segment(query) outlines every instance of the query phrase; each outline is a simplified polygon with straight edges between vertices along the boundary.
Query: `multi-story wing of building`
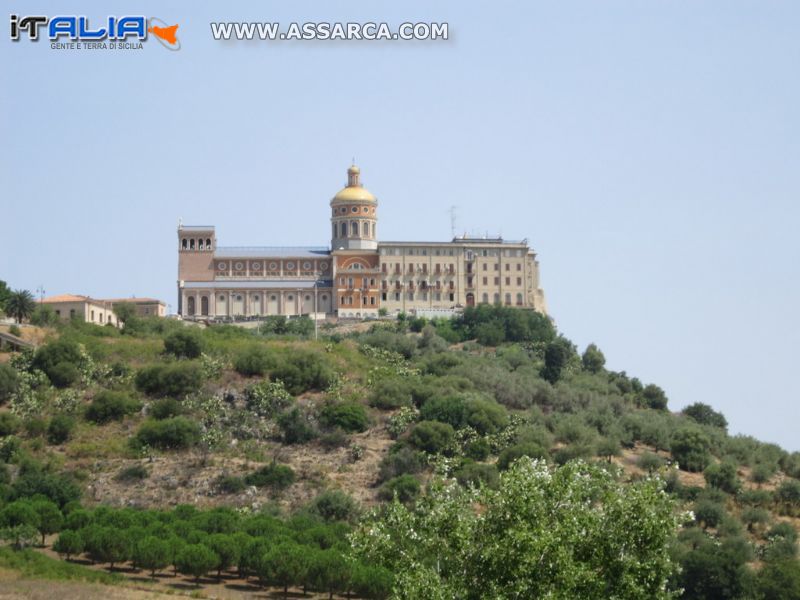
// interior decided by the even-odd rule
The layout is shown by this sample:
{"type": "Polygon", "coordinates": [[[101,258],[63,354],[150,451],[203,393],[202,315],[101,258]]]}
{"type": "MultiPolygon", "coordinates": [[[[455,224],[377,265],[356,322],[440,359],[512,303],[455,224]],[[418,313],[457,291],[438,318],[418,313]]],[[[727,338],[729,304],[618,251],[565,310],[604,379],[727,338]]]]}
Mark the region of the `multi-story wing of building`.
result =
{"type": "Polygon", "coordinates": [[[348,168],[347,185],[330,200],[331,245],[322,247],[218,247],[214,226],[178,226],[179,265],[179,314],[188,318],[253,317],[269,315],[336,315],[340,317],[361,318],[377,316],[379,309],[385,308],[389,314],[403,312],[428,315],[449,314],[458,308],[483,303],[492,303],[546,312],[544,294],[539,282],[539,263],[527,240],[510,241],[499,238],[456,237],[448,242],[378,241],[378,200],[361,184],[358,166],[348,168]]]}

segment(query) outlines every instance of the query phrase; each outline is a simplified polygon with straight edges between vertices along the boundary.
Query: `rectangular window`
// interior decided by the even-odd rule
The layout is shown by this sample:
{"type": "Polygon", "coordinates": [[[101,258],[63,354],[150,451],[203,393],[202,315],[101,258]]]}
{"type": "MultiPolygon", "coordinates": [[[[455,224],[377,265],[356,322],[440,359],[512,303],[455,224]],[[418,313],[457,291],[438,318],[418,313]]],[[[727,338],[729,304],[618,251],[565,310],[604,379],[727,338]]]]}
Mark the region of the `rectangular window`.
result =
{"type": "Polygon", "coordinates": [[[473,287],[473,279],[472,277],[468,277],[467,280],[467,286],[469,287],[473,287]]]}
{"type": "Polygon", "coordinates": [[[518,277],[516,278],[517,286],[521,286],[522,284],[522,278],[520,277],[518,277]]]}
{"type": "Polygon", "coordinates": [[[483,277],[482,280],[483,285],[488,285],[488,279],[487,277],[483,277]]]}
{"type": "Polygon", "coordinates": [[[499,265],[500,264],[496,263],[494,265],[494,270],[497,271],[499,270],[499,265]]]}
{"type": "Polygon", "coordinates": [[[454,301],[454,294],[452,293],[449,294],[449,299],[450,301],[454,301]]]}
{"type": "Polygon", "coordinates": [[[381,296],[382,300],[385,301],[387,300],[387,293],[385,292],[383,292],[381,296]]]}
{"type": "Polygon", "coordinates": [[[494,277],[494,285],[499,285],[500,283],[500,278],[498,277],[494,277]]]}
{"type": "Polygon", "coordinates": [[[517,271],[521,271],[522,266],[521,263],[517,263],[516,268],[517,271]]]}
{"type": "Polygon", "coordinates": [[[395,299],[396,301],[400,301],[401,298],[399,297],[401,296],[400,292],[396,292],[395,295],[395,299]]]}
{"type": "Polygon", "coordinates": [[[482,267],[483,271],[487,271],[488,269],[488,265],[487,263],[483,263],[482,267]]]}
{"type": "Polygon", "coordinates": [[[422,292],[421,295],[421,300],[426,301],[427,301],[428,297],[427,292],[422,292]]]}
{"type": "Polygon", "coordinates": [[[505,285],[508,286],[510,285],[510,277],[505,277],[505,285]]]}
{"type": "Polygon", "coordinates": [[[414,299],[414,292],[409,291],[407,294],[408,299],[409,301],[413,301],[414,299]]]}
{"type": "Polygon", "coordinates": [[[510,270],[510,265],[511,264],[507,263],[505,265],[505,270],[508,271],[510,270]]]}
{"type": "Polygon", "coordinates": [[[441,293],[438,293],[438,291],[435,295],[435,300],[437,301],[441,301],[441,293]]]}

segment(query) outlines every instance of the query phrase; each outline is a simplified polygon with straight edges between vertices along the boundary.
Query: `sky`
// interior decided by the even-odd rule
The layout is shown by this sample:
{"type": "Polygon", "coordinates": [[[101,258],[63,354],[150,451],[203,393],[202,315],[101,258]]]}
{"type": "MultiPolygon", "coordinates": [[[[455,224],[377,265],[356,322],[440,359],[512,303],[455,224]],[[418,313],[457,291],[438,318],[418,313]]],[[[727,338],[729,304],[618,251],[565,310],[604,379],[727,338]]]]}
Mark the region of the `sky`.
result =
{"type": "Polygon", "coordinates": [[[157,296],[176,309],[177,223],[215,225],[220,245],[324,245],[329,243],[329,199],[342,187],[353,156],[367,188],[379,198],[379,235],[384,240],[448,240],[451,234],[450,206],[456,206],[456,231],[528,239],[538,256],[549,309],[559,329],[582,349],[592,341],[605,352],[608,367],[664,387],[672,410],[705,401],[727,415],[731,430],[800,451],[800,379],[794,373],[800,329],[800,207],[800,6],[797,2],[612,0],[465,2],[430,1],[168,2],[43,2],[11,0],[6,13],[22,15],[82,14],[99,22],[108,15],[142,14],[179,24],[180,51],[170,52],[151,39],[138,51],[54,50],[46,43],[0,37],[0,278],[14,288],[105,297],[157,296]],[[281,22],[448,22],[450,40],[390,42],[341,41],[227,42],[212,40],[210,21],[281,22]]]}

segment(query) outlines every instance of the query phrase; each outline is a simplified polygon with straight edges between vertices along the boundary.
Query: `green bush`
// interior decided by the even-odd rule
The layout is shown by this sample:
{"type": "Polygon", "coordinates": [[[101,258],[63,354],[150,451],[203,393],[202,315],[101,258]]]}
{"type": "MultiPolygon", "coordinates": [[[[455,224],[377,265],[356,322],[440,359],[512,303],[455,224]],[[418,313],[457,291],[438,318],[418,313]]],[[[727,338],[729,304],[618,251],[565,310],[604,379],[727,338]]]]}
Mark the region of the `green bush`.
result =
{"type": "Polygon", "coordinates": [[[281,491],[291,486],[295,480],[295,475],[293,470],[288,466],[271,463],[249,474],[244,478],[244,482],[248,485],[252,485],[258,487],[266,487],[276,491],[281,491]]]}
{"type": "Polygon", "coordinates": [[[309,441],[313,439],[317,436],[317,432],[310,422],[307,416],[296,406],[278,416],[277,423],[283,434],[283,441],[288,444],[301,444],[309,441]]]}
{"type": "Polygon", "coordinates": [[[8,401],[17,391],[19,383],[16,370],[11,366],[4,363],[0,363],[0,405],[1,405],[8,401]]]}
{"type": "Polygon", "coordinates": [[[682,413],[696,422],[702,425],[706,425],[716,427],[723,429],[727,429],[727,421],[723,414],[713,410],[712,406],[702,403],[695,403],[684,408],[682,413]]]}
{"type": "Polygon", "coordinates": [[[409,437],[409,441],[418,448],[432,454],[439,453],[447,450],[454,440],[455,432],[452,426],[448,424],[435,421],[421,421],[413,428],[409,437]]]}
{"type": "Polygon", "coordinates": [[[3,437],[15,434],[19,429],[20,425],[19,418],[12,413],[8,412],[0,412],[0,437],[3,437]]]}
{"type": "Polygon", "coordinates": [[[58,388],[65,388],[70,386],[79,380],[80,374],[78,367],[75,364],[67,362],[62,362],[56,364],[48,370],[47,374],[54,386],[58,388]]]}
{"type": "Polygon", "coordinates": [[[660,456],[651,452],[645,452],[637,459],[637,464],[643,471],[652,472],[657,470],[664,466],[666,461],[660,456]]]}
{"type": "Polygon", "coordinates": [[[177,362],[179,363],[158,364],[143,368],[137,374],[135,380],[137,389],[151,396],[162,396],[181,397],[199,391],[203,383],[202,367],[194,362],[177,362]]]}
{"type": "Polygon", "coordinates": [[[217,489],[223,493],[232,494],[239,493],[244,490],[247,485],[242,477],[227,475],[220,475],[216,480],[215,484],[217,489]]]}
{"type": "Polygon", "coordinates": [[[75,421],[72,417],[61,414],[53,417],[48,426],[47,433],[48,441],[52,444],[57,445],[62,444],[67,441],[70,437],[75,425],[75,421]]]}
{"type": "Polygon", "coordinates": [[[185,411],[182,405],[178,400],[171,398],[163,398],[153,402],[150,406],[147,415],[157,420],[161,420],[178,416],[184,413],[185,411]]]}
{"type": "Polygon", "coordinates": [[[147,446],[167,450],[185,449],[193,446],[199,442],[201,436],[200,427],[197,423],[186,418],[180,416],[158,421],[152,420],[144,422],[140,427],[134,439],[139,446],[147,446]]]}
{"type": "Polygon", "coordinates": [[[273,379],[282,381],[290,393],[296,396],[311,390],[321,391],[327,388],[335,379],[335,373],[324,356],[316,352],[294,349],[291,354],[274,369],[272,373],[273,379]]]}
{"type": "Polygon", "coordinates": [[[78,365],[82,363],[83,357],[80,347],[76,342],[61,338],[38,348],[34,355],[32,366],[45,372],[55,387],[65,387],[75,382],[79,377],[78,365]]]}
{"type": "Polygon", "coordinates": [[[524,443],[512,446],[502,451],[498,457],[497,468],[502,471],[507,470],[515,460],[523,456],[545,459],[548,457],[548,452],[541,445],[534,443],[524,443]]]}
{"type": "Polygon", "coordinates": [[[138,482],[148,478],[149,476],[149,472],[145,466],[141,464],[136,464],[124,468],[115,476],[115,480],[126,483],[138,482]]]}
{"type": "Polygon", "coordinates": [[[25,420],[23,424],[26,432],[29,437],[41,437],[47,432],[47,423],[43,417],[34,416],[25,420]]]}
{"type": "Polygon", "coordinates": [[[382,460],[379,467],[379,481],[383,482],[404,474],[413,474],[421,472],[427,464],[427,461],[424,453],[417,451],[402,443],[397,443],[390,448],[388,453],[382,460]]]}
{"type": "Polygon", "coordinates": [[[471,462],[464,465],[453,474],[460,484],[464,486],[472,485],[476,486],[481,484],[493,488],[497,487],[499,480],[499,475],[497,467],[493,465],[474,463],[471,462]]]}
{"type": "Polygon", "coordinates": [[[328,490],[320,494],[310,503],[309,510],[314,514],[318,515],[326,521],[340,521],[355,522],[360,512],[358,505],[354,499],[345,492],[338,490],[328,490]]]}
{"type": "Polygon", "coordinates": [[[605,358],[603,354],[594,343],[588,345],[582,357],[582,364],[584,369],[589,372],[595,374],[600,372],[603,370],[605,363],[605,358]]]}
{"type": "Polygon", "coordinates": [[[711,457],[709,452],[711,444],[709,437],[701,430],[695,427],[693,428],[685,428],[677,430],[673,435],[670,443],[672,456],[678,463],[681,469],[696,472],[702,471],[709,464],[711,457]]]}
{"type": "Polygon", "coordinates": [[[411,406],[412,402],[411,384],[407,378],[394,377],[377,380],[369,397],[369,404],[373,407],[386,410],[396,409],[405,406],[411,406]]]}
{"type": "Polygon", "coordinates": [[[345,403],[329,403],[322,409],[320,417],[323,424],[330,428],[337,427],[349,433],[366,431],[369,425],[369,420],[364,406],[360,404],[347,402],[345,403]]]}
{"type": "Polygon", "coordinates": [[[67,530],[62,532],[54,543],[52,549],[60,555],[64,555],[68,561],[71,556],[82,554],[84,548],[84,544],[80,535],[77,531],[67,530]]]}
{"type": "Polygon", "coordinates": [[[187,326],[186,328],[172,332],[165,337],[164,341],[165,351],[170,354],[178,358],[186,358],[190,359],[199,358],[203,351],[204,345],[201,332],[187,326]]]}
{"type": "Polygon", "coordinates": [[[278,365],[278,361],[275,355],[264,346],[254,344],[244,348],[237,353],[234,359],[234,369],[239,373],[245,376],[263,376],[278,365]]]}
{"type": "Polygon", "coordinates": [[[656,410],[666,410],[668,401],[665,391],[658,386],[650,383],[649,385],[645,386],[641,393],[642,401],[643,405],[656,410]]]}
{"type": "Polygon", "coordinates": [[[476,461],[483,461],[491,454],[491,447],[488,441],[484,438],[478,438],[467,443],[464,449],[464,454],[466,457],[476,461]]]}
{"type": "Polygon", "coordinates": [[[121,420],[126,416],[138,412],[141,408],[141,403],[130,397],[127,393],[119,391],[103,390],[96,395],[85,411],[85,418],[89,421],[102,424],[112,421],[117,421],[121,420]]]}
{"type": "Polygon", "coordinates": [[[396,496],[399,502],[406,503],[414,501],[420,494],[420,484],[417,478],[409,474],[405,474],[394,478],[383,484],[379,490],[378,496],[381,500],[390,501],[396,496]]]}
{"type": "Polygon", "coordinates": [[[292,396],[288,392],[282,382],[278,381],[274,382],[267,381],[263,381],[258,383],[247,386],[244,391],[244,395],[247,407],[250,410],[261,416],[272,418],[281,411],[290,406],[294,400],[292,396]]]}
{"type": "Polygon", "coordinates": [[[700,499],[694,507],[695,520],[704,527],[716,528],[722,522],[726,515],[725,507],[721,504],[707,499],[700,499]]]}
{"type": "Polygon", "coordinates": [[[721,490],[730,494],[736,494],[741,486],[741,484],[738,478],[736,465],[730,462],[725,462],[721,463],[709,465],[704,471],[704,477],[708,485],[721,490]]]}

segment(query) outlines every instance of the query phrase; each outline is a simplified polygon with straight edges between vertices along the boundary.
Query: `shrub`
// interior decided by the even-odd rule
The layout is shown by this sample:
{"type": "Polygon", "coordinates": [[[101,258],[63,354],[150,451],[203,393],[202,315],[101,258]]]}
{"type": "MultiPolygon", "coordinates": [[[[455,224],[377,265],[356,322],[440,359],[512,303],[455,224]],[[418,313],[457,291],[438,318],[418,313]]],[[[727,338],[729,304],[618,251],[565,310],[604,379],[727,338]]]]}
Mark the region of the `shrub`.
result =
{"type": "Polygon", "coordinates": [[[227,475],[220,475],[216,480],[215,484],[218,490],[223,493],[232,494],[238,493],[244,490],[247,485],[242,477],[227,475]]]}
{"type": "Polygon", "coordinates": [[[320,436],[320,443],[326,450],[333,450],[347,445],[349,441],[348,435],[342,430],[338,428],[326,433],[320,436]]]}
{"type": "Polygon", "coordinates": [[[239,373],[246,376],[262,376],[277,366],[278,362],[275,356],[265,347],[261,345],[250,345],[238,352],[234,359],[234,369],[239,373]]]}
{"type": "Polygon", "coordinates": [[[258,487],[267,487],[275,491],[284,490],[293,484],[295,480],[295,475],[293,470],[288,466],[271,463],[247,475],[244,480],[247,485],[252,485],[258,487]]]}
{"type": "Polygon", "coordinates": [[[151,577],[155,577],[155,572],[164,568],[169,565],[170,555],[170,547],[168,541],[157,537],[148,535],[135,543],[133,547],[132,558],[136,565],[151,572],[151,577]]]}
{"type": "Polygon", "coordinates": [[[157,420],[161,420],[178,416],[184,413],[184,409],[180,402],[172,398],[165,398],[154,401],[149,407],[147,415],[157,420]]]}
{"type": "Polygon", "coordinates": [[[84,545],[83,540],[77,531],[67,530],[62,532],[54,543],[52,549],[60,555],[64,555],[68,561],[71,556],[80,555],[84,549],[84,545]]]}
{"type": "Polygon", "coordinates": [[[169,354],[171,354],[178,358],[186,358],[190,359],[199,358],[203,351],[203,340],[200,332],[192,328],[187,327],[168,334],[164,340],[165,351],[169,354]]]}
{"type": "Polygon", "coordinates": [[[707,483],[711,486],[731,494],[737,493],[741,485],[737,475],[736,465],[730,462],[724,462],[722,463],[709,465],[704,471],[704,477],[707,483]]]}
{"type": "Polygon", "coordinates": [[[264,381],[246,387],[244,393],[247,408],[264,417],[272,418],[281,411],[291,405],[294,400],[281,381],[274,382],[264,381]]]}
{"type": "Polygon", "coordinates": [[[299,444],[304,443],[313,439],[317,436],[317,432],[301,409],[297,406],[279,415],[277,422],[283,434],[283,439],[286,444],[299,444]]]}
{"type": "Polygon", "coordinates": [[[155,448],[167,450],[183,449],[188,448],[198,443],[201,435],[200,427],[197,423],[186,418],[180,416],[158,421],[152,420],[144,422],[140,427],[134,439],[141,447],[145,445],[155,448]]]}
{"type": "Polygon", "coordinates": [[[203,544],[188,544],[179,552],[176,558],[176,562],[177,570],[184,574],[194,576],[197,583],[200,577],[216,567],[219,561],[219,557],[213,551],[203,544]]]}
{"type": "Polygon", "coordinates": [[[422,421],[413,428],[409,437],[409,441],[415,446],[420,449],[433,454],[442,452],[448,449],[454,440],[455,432],[452,426],[448,424],[435,421],[422,421]]]}
{"type": "Polygon", "coordinates": [[[123,468],[114,478],[118,481],[128,483],[141,481],[149,477],[149,473],[145,466],[140,464],[136,464],[131,466],[123,468]]]}
{"type": "Polygon", "coordinates": [[[354,522],[357,518],[360,512],[358,505],[354,499],[346,493],[339,490],[329,490],[320,494],[313,500],[309,506],[311,512],[318,515],[327,521],[343,521],[354,522]]]}
{"type": "Polygon", "coordinates": [[[4,363],[0,363],[0,405],[4,404],[7,401],[16,393],[19,383],[17,372],[14,368],[4,363]]]}
{"type": "Polygon", "coordinates": [[[502,471],[508,469],[511,465],[515,461],[521,457],[525,456],[533,458],[540,458],[544,459],[548,457],[548,453],[541,445],[534,443],[524,443],[512,446],[502,451],[498,457],[497,468],[502,471]]]}
{"type": "Polygon", "coordinates": [[[24,423],[24,427],[29,437],[40,437],[44,435],[47,429],[47,423],[43,417],[30,417],[24,423]]]}
{"type": "Polygon", "coordinates": [[[664,466],[666,461],[660,456],[651,452],[644,452],[638,459],[637,464],[643,471],[652,472],[657,470],[664,466]]]}
{"type": "Polygon", "coordinates": [[[787,479],[780,484],[775,493],[775,498],[784,513],[791,515],[797,514],[800,510],[800,481],[793,479],[787,479]]]}
{"type": "Polygon", "coordinates": [[[427,463],[425,455],[421,452],[415,450],[404,444],[398,443],[391,447],[388,453],[382,460],[379,467],[379,481],[383,482],[403,474],[412,474],[421,472],[425,467],[427,463]]]}
{"type": "Polygon", "coordinates": [[[381,500],[390,501],[396,496],[398,500],[403,503],[407,503],[416,499],[420,493],[420,484],[417,478],[412,475],[406,474],[394,478],[388,481],[381,486],[378,495],[381,500]]]}
{"type": "Polygon", "coordinates": [[[96,395],[92,401],[87,407],[85,413],[85,418],[90,421],[100,424],[109,422],[122,420],[125,416],[138,412],[141,408],[141,403],[134,399],[124,392],[107,390],[103,390],[96,395]]]}
{"type": "Polygon", "coordinates": [[[12,435],[18,431],[20,425],[19,418],[10,412],[0,412],[0,437],[12,435]]]}
{"type": "Polygon", "coordinates": [[[381,409],[387,410],[400,408],[404,406],[411,406],[412,402],[411,384],[407,378],[394,377],[392,378],[387,378],[377,381],[370,395],[369,400],[370,406],[381,409]]]}
{"type": "Polygon", "coordinates": [[[383,329],[367,334],[361,338],[362,343],[371,346],[392,352],[398,353],[408,360],[416,354],[416,342],[410,337],[383,329]]]}
{"type": "Polygon", "coordinates": [[[658,386],[650,383],[649,385],[645,386],[641,393],[642,401],[645,406],[657,410],[666,410],[668,401],[665,391],[658,386]]]}
{"type": "Polygon", "coordinates": [[[605,358],[603,354],[594,343],[588,345],[582,357],[582,365],[585,370],[591,373],[598,373],[603,370],[605,363],[605,358]]]}
{"type": "Polygon", "coordinates": [[[58,445],[67,441],[70,437],[75,425],[74,418],[61,414],[53,417],[48,426],[47,433],[48,441],[52,444],[58,445]]]}
{"type": "Polygon", "coordinates": [[[714,528],[718,526],[722,521],[726,514],[724,507],[720,503],[705,499],[697,501],[694,511],[695,515],[695,520],[705,528],[709,527],[714,528]]]}
{"type": "Polygon", "coordinates": [[[491,454],[491,448],[489,442],[484,438],[478,438],[467,443],[464,449],[464,454],[466,457],[476,461],[483,461],[491,454]]]}
{"type": "Polygon", "coordinates": [[[194,362],[180,362],[168,364],[158,364],[143,368],[137,374],[135,380],[137,389],[151,396],[162,396],[181,397],[198,391],[203,383],[202,367],[194,362]]]}
{"type": "Polygon", "coordinates": [[[67,362],[62,362],[56,364],[48,370],[47,374],[54,386],[58,388],[64,388],[68,387],[80,379],[80,373],[78,368],[75,364],[67,362]]]}
{"type": "Polygon", "coordinates": [[[353,403],[328,403],[321,411],[321,419],[324,424],[329,427],[338,427],[349,433],[365,431],[369,425],[369,420],[365,409],[361,404],[353,403]]]}
{"type": "Polygon", "coordinates": [[[682,469],[696,472],[701,471],[707,466],[710,461],[710,456],[709,451],[711,443],[709,437],[701,430],[697,428],[683,428],[675,432],[672,437],[670,445],[672,455],[682,469]]]}
{"type": "Polygon", "coordinates": [[[282,381],[291,394],[298,395],[310,390],[322,391],[332,383],[335,377],[335,373],[328,363],[324,356],[318,353],[302,350],[294,350],[289,357],[275,368],[272,374],[274,379],[282,381]]]}
{"type": "Polygon", "coordinates": [[[52,383],[58,387],[66,387],[79,378],[78,366],[82,361],[82,353],[77,343],[63,338],[59,339],[38,348],[34,355],[32,366],[45,372],[52,383]]]}
{"type": "Polygon", "coordinates": [[[727,421],[723,414],[713,410],[712,406],[702,403],[695,403],[684,408],[682,413],[696,422],[702,425],[706,425],[716,427],[723,429],[727,429],[727,421]]]}
{"type": "Polygon", "coordinates": [[[550,342],[545,348],[544,359],[544,365],[541,372],[542,378],[554,385],[561,377],[563,369],[565,368],[570,358],[575,352],[573,345],[562,336],[550,342]]]}
{"type": "Polygon", "coordinates": [[[499,480],[499,475],[497,467],[493,465],[474,463],[467,463],[455,472],[454,475],[458,482],[463,486],[483,484],[491,488],[497,487],[499,480]]]}

